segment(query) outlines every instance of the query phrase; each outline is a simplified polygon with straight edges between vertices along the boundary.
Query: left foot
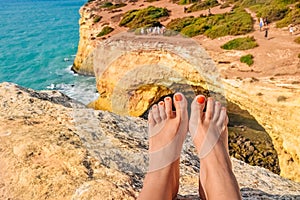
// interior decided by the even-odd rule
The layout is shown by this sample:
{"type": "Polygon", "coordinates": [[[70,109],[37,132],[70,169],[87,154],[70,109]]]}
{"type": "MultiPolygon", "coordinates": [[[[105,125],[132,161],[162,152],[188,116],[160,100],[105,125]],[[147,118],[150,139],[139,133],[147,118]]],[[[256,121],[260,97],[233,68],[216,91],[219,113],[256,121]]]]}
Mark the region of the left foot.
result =
{"type": "Polygon", "coordinates": [[[187,101],[183,94],[177,92],[174,96],[174,103],[176,111],[172,111],[172,100],[170,97],[166,97],[163,101],[159,102],[158,105],[154,105],[149,113],[148,119],[149,127],[149,170],[145,178],[143,188],[138,199],[155,199],[160,200],[172,199],[177,196],[179,185],[179,166],[181,149],[188,130],[188,124],[187,101]]]}

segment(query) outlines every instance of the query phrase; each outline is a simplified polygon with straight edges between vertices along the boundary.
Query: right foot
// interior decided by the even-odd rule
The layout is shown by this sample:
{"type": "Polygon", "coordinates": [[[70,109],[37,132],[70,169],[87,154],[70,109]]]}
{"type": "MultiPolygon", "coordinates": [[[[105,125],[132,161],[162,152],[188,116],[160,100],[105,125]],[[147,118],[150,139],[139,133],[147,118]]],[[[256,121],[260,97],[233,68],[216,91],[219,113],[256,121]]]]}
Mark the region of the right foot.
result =
{"type": "Polygon", "coordinates": [[[174,95],[174,102],[170,97],[166,97],[163,101],[159,102],[158,105],[154,105],[149,113],[148,119],[149,127],[149,170],[145,178],[143,188],[138,199],[142,199],[171,200],[177,196],[179,185],[179,160],[182,147],[185,138],[188,131],[187,101],[181,92],[174,95]],[[176,112],[172,111],[173,101],[175,106],[176,112]]]}
{"type": "Polygon", "coordinates": [[[202,112],[205,106],[205,96],[199,95],[193,100],[191,107],[191,116],[189,126],[189,130],[192,135],[193,141],[198,153],[200,161],[200,176],[199,191],[201,199],[241,199],[238,184],[232,170],[231,162],[228,151],[228,135],[227,128],[228,118],[226,112],[226,108],[222,107],[220,103],[213,100],[213,98],[208,98],[206,108],[206,112],[202,112]]]}

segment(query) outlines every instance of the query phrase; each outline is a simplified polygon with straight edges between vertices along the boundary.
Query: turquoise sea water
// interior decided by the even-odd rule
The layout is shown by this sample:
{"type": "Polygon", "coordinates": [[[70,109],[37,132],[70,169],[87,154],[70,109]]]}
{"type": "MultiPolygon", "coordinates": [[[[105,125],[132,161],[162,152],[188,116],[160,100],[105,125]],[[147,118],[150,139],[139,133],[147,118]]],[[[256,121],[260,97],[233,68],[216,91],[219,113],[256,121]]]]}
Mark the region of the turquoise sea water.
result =
{"type": "Polygon", "coordinates": [[[87,1],[83,0],[0,0],[0,82],[4,81],[17,83],[22,86],[32,88],[37,90],[52,89],[57,89],[76,99],[86,103],[95,97],[95,82],[94,78],[90,77],[79,76],[73,73],[70,69],[76,54],[79,37],[79,27],[78,23],[79,17],[79,9],[87,1]]]}

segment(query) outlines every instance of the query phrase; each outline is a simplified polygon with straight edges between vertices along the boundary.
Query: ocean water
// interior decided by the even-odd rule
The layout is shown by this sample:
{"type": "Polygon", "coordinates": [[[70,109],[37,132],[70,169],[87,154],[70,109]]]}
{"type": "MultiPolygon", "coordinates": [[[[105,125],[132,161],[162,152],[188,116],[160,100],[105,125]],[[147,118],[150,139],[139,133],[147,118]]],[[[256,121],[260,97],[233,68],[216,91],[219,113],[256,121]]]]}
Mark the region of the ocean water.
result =
{"type": "Polygon", "coordinates": [[[79,36],[79,8],[87,2],[84,0],[0,0],[0,82],[13,82],[25,87],[33,88],[37,90],[54,89],[59,90],[68,95],[84,103],[89,102],[97,97],[94,78],[82,76],[75,74],[70,70],[77,51],[79,36]]]}

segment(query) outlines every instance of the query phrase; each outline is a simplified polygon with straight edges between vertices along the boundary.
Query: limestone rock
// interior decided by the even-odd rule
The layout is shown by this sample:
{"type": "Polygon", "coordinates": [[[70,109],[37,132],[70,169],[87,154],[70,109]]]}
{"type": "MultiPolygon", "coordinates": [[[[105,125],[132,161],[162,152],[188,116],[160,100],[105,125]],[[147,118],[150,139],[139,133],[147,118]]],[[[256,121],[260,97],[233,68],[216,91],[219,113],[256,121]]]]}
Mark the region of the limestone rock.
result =
{"type": "MultiPolygon", "coordinates": [[[[0,88],[0,199],[135,199],[142,185],[142,180],[147,164],[147,124],[145,120],[138,118],[121,116],[108,112],[88,109],[56,91],[45,91],[37,92],[8,83],[1,83],[0,88]]],[[[263,168],[250,166],[243,162],[232,159],[234,170],[240,186],[243,199],[300,199],[300,184],[283,178],[263,168]]],[[[197,199],[199,161],[188,137],[182,154],[181,171],[181,184],[179,198],[197,199]]]]}
{"type": "Polygon", "coordinates": [[[94,61],[94,69],[97,82],[97,88],[100,95],[99,99],[92,103],[91,106],[97,109],[112,111],[119,114],[135,116],[140,116],[154,103],[164,96],[179,91],[194,93],[192,86],[201,86],[207,90],[212,90],[216,93],[222,94],[223,90],[219,87],[221,83],[218,72],[213,62],[198,43],[191,39],[178,36],[176,39],[163,36],[141,36],[130,33],[123,33],[112,37],[100,43],[93,53],[94,61]]]}

